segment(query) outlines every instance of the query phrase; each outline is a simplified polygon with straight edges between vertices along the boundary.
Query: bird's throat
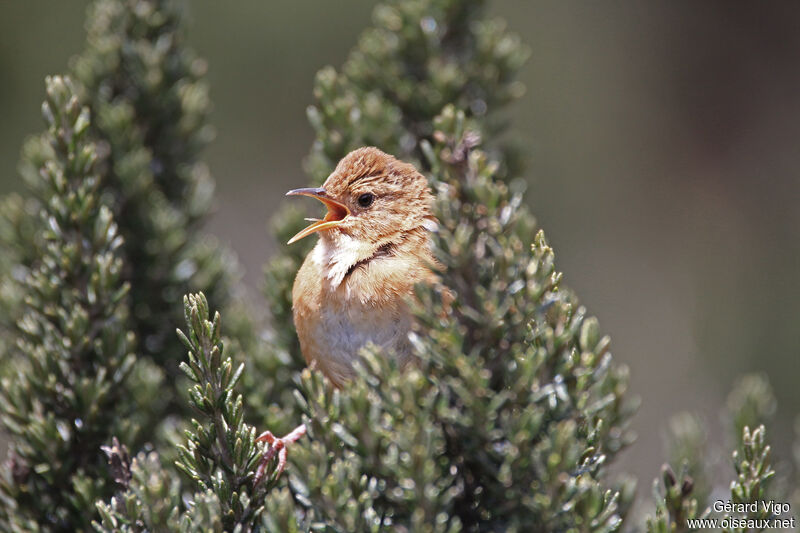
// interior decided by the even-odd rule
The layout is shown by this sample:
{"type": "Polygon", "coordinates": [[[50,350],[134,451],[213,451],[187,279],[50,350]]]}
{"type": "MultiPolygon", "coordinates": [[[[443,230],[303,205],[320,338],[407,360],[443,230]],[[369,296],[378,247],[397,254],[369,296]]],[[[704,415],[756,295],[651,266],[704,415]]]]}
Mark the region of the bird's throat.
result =
{"type": "Polygon", "coordinates": [[[399,232],[375,242],[367,242],[362,239],[357,239],[341,232],[326,232],[321,235],[310,257],[317,265],[326,285],[334,291],[345,281],[352,285],[350,279],[359,272],[368,273],[377,273],[374,266],[381,264],[380,270],[384,275],[390,271],[396,274],[397,269],[404,270],[413,264],[429,264],[432,260],[428,231],[422,226],[411,231],[399,232]]]}
{"type": "Polygon", "coordinates": [[[375,252],[375,245],[339,232],[330,231],[321,235],[312,253],[312,260],[317,263],[325,282],[333,289],[337,288],[344,280],[347,275],[351,273],[350,269],[359,262],[372,256],[375,252]]]}
{"type": "Polygon", "coordinates": [[[361,267],[365,267],[370,262],[377,259],[390,256],[395,253],[396,245],[394,242],[389,242],[382,245],[370,256],[364,259],[359,260],[350,266],[345,274],[344,279],[346,279],[356,270],[361,267]]]}

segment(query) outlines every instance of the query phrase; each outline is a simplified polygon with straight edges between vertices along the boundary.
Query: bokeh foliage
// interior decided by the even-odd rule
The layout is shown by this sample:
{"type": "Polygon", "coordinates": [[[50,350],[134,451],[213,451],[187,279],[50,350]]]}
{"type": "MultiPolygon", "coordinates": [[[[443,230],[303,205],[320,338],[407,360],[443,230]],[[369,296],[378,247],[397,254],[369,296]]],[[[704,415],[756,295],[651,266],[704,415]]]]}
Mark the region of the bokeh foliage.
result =
{"type": "Polygon", "coordinates": [[[89,524],[95,500],[108,494],[112,485],[100,447],[115,435],[131,441],[135,434],[133,404],[128,398],[135,393],[127,379],[135,360],[133,353],[134,335],[129,329],[127,298],[129,286],[122,278],[121,238],[112,211],[102,202],[103,176],[97,171],[100,161],[99,149],[90,136],[90,110],[81,104],[71,81],[60,76],[47,79],[47,98],[41,110],[49,129],[28,146],[28,163],[38,168],[38,179],[30,178],[30,185],[38,206],[35,224],[39,233],[25,252],[31,263],[23,283],[19,287],[21,304],[14,338],[3,353],[2,410],[3,423],[12,440],[0,487],[0,528],[6,531],[70,531],[89,524]]]}
{"type": "MultiPolygon", "coordinates": [[[[790,516],[772,517],[762,505],[771,500],[786,501],[791,492],[788,488],[792,483],[788,471],[775,483],[776,472],[772,463],[772,450],[766,439],[767,430],[763,423],[771,420],[774,414],[775,402],[771,387],[763,375],[746,375],[738,382],[728,396],[727,409],[723,418],[731,425],[729,439],[735,451],[724,462],[725,478],[731,478],[731,469],[735,475],[728,488],[729,496],[726,501],[734,503],[757,503],[758,512],[743,514],[727,512],[715,512],[712,507],[711,495],[713,482],[717,470],[714,458],[728,453],[713,449],[708,443],[709,437],[706,424],[696,415],[681,413],[673,417],[669,424],[668,447],[671,458],[662,468],[661,477],[653,483],[653,494],[656,505],[655,514],[646,519],[646,530],[650,533],[670,533],[691,531],[687,519],[788,519],[790,516]]],[[[724,531],[749,531],[747,527],[724,531]]],[[[716,487],[716,493],[722,493],[721,487],[716,487]]]]}
{"type": "Polygon", "coordinates": [[[222,304],[228,300],[236,264],[230,254],[199,231],[213,197],[213,184],[198,154],[212,134],[207,122],[209,103],[204,77],[205,67],[182,42],[183,13],[177,1],[96,1],[87,16],[87,49],[73,60],[70,79],[53,78],[43,110],[48,132],[26,144],[20,169],[30,194],[5,198],[0,216],[0,237],[3,243],[0,315],[5,426],[12,439],[10,457],[4,473],[4,529],[85,530],[95,515],[94,502],[114,493],[100,444],[110,444],[112,434],[138,451],[146,442],[159,442],[183,421],[165,419],[167,413],[187,412],[177,366],[184,349],[173,331],[183,322],[179,303],[186,290],[201,288],[222,304]]]}
{"type": "Polygon", "coordinates": [[[200,152],[214,134],[208,123],[210,104],[205,77],[206,65],[184,44],[182,3],[164,0],[134,1],[106,0],[93,3],[88,14],[86,50],[72,61],[72,71],[94,116],[92,132],[107,153],[101,170],[105,179],[104,199],[117,216],[124,241],[124,279],[131,285],[130,306],[139,355],[149,357],[173,379],[183,351],[173,332],[182,322],[181,305],[175,306],[188,290],[203,290],[219,305],[224,305],[230,293],[230,278],[237,268],[231,254],[197,230],[208,214],[215,187],[206,166],[199,158],[200,152]]]}

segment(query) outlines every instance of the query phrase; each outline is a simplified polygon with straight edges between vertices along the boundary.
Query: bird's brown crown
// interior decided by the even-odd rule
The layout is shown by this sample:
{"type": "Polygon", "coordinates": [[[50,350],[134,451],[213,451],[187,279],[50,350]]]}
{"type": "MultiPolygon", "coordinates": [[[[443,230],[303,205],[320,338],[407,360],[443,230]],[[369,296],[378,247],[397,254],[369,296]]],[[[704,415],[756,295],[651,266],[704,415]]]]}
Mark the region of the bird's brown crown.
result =
{"type": "Polygon", "coordinates": [[[419,173],[413,165],[402,162],[374,147],[366,147],[355,150],[343,158],[323,186],[330,196],[348,207],[352,215],[349,220],[344,220],[341,230],[356,238],[375,238],[408,231],[421,226],[431,217],[432,197],[426,178],[419,173]]]}

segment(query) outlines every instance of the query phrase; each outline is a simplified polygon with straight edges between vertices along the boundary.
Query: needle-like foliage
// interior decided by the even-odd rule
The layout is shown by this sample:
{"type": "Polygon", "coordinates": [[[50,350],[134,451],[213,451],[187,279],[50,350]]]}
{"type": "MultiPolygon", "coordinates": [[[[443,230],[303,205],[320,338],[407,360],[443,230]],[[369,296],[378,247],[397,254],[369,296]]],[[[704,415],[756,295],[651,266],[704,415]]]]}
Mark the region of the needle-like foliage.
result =
{"type": "Polygon", "coordinates": [[[114,214],[124,239],[122,279],[130,285],[130,327],[137,336],[136,353],[152,370],[166,375],[161,392],[140,409],[150,427],[159,424],[166,413],[181,410],[178,365],[182,349],[173,332],[181,324],[181,297],[190,290],[203,290],[219,305],[225,305],[231,290],[231,274],[238,269],[231,254],[200,231],[213,199],[214,183],[199,154],[214,134],[208,123],[210,103],[204,78],[206,66],[184,43],[182,3],[171,0],[97,0],[90,6],[87,18],[87,44],[85,50],[71,61],[75,79],[94,117],[91,132],[106,156],[98,170],[103,176],[102,196],[114,214]]]}
{"type": "Polygon", "coordinates": [[[265,499],[280,477],[277,456],[265,464],[262,479],[255,479],[262,456],[262,449],[257,445],[255,428],[244,422],[243,397],[235,391],[244,370],[244,363],[237,366],[224,353],[220,313],[211,316],[205,295],[199,293],[186,296],[183,303],[187,332],[178,331],[178,336],[188,351],[188,358],[180,366],[192,383],[189,393],[191,405],[198,417],[186,432],[177,465],[193,482],[195,494],[187,504],[179,500],[176,480],[165,472],[155,454],[142,454],[132,462],[127,459],[127,451],[116,447],[108,450],[112,471],[118,463],[123,475],[115,475],[123,490],[108,502],[98,502],[101,519],[96,525],[97,531],[144,531],[167,530],[194,531],[198,530],[250,532],[256,530],[261,523],[265,499]]]}
{"type": "MultiPolygon", "coordinates": [[[[210,105],[204,80],[205,66],[184,44],[182,3],[171,0],[98,0],[90,6],[87,22],[87,49],[72,61],[72,82],[66,83],[71,97],[54,99],[52,86],[44,110],[49,129],[44,141],[34,140],[25,146],[21,170],[30,193],[4,198],[0,218],[0,334],[0,373],[10,386],[3,388],[5,420],[12,443],[9,459],[2,472],[7,496],[2,513],[10,523],[32,517],[47,530],[84,530],[95,515],[93,501],[109,497],[113,490],[101,445],[110,445],[112,435],[138,452],[145,442],[160,442],[179,421],[164,417],[187,407],[179,398],[184,380],[177,368],[183,349],[174,332],[181,322],[180,301],[187,289],[202,289],[223,305],[231,294],[230,277],[237,267],[231,255],[200,232],[213,195],[213,183],[198,154],[212,136],[207,121],[210,105]],[[95,233],[108,229],[106,249],[95,233]],[[117,291],[113,302],[100,289],[117,291]],[[57,334],[67,337],[64,343],[50,337],[57,334]],[[148,432],[131,431],[138,426],[148,427],[148,432]]],[[[240,344],[252,343],[254,328],[245,312],[235,322],[246,325],[240,344]]]]}
{"type": "MultiPolygon", "coordinates": [[[[235,387],[244,369],[243,362],[235,370],[229,357],[224,359],[219,312],[210,319],[208,305],[204,294],[186,296],[184,305],[188,334],[177,332],[188,350],[188,362],[181,363],[181,368],[194,384],[190,390],[190,404],[203,417],[203,421],[192,420],[192,431],[187,431],[187,445],[182,447],[178,466],[207,490],[228,497],[220,500],[225,528],[231,529],[239,523],[248,531],[260,512],[258,494],[252,495],[250,490],[254,484],[253,474],[261,454],[255,442],[255,428],[243,423],[243,397],[235,393],[235,387]]],[[[256,492],[268,489],[274,480],[268,480],[255,486],[256,492]]]]}
{"type": "Polygon", "coordinates": [[[206,166],[198,157],[213,134],[208,122],[210,103],[204,77],[207,66],[184,44],[182,3],[171,0],[98,0],[89,8],[87,49],[73,60],[73,69],[95,117],[92,131],[109,153],[101,170],[105,177],[104,193],[111,202],[125,240],[125,278],[131,285],[131,309],[141,354],[149,356],[172,376],[176,375],[181,352],[173,331],[181,324],[180,303],[188,289],[202,289],[222,306],[231,290],[227,278],[232,258],[220,246],[197,233],[209,210],[215,187],[206,166]]]}
{"type": "Polygon", "coordinates": [[[775,473],[770,464],[771,447],[766,443],[764,425],[752,430],[748,427],[743,427],[739,449],[732,455],[736,478],[731,482],[729,500],[718,500],[720,510],[707,506],[703,511],[694,495],[692,478],[684,472],[678,480],[671,468],[665,465],[662,469],[662,480],[655,483],[654,492],[657,504],[655,517],[647,518],[647,533],[684,533],[706,529],[720,530],[726,533],[743,533],[768,530],[775,526],[782,529],[785,523],[792,524],[792,517],[785,516],[782,508],[772,506],[777,501],[768,498],[767,485],[775,473]]]}
{"type": "MultiPolygon", "coordinates": [[[[181,297],[190,290],[202,290],[221,306],[227,303],[237,266],[233,255],[200,231],[213,199],[214,183],[199,154],[214,133],[208,124],[210,103],[204,78],[206,66],[184,43],[182,2],[174,0],[96,0],[87,11],[87,48],[72,60],[72,77],[76,91],[92,116],[88,131],[101,157],[95,169],[100,182],[97,194],[111,212],[123,241],[117,253],[123,261],[119,280],[129,286],[129,329],[136,335],[133,348],[138,356],[134,379],[147,382],[165,375],[159,395],[142,394],[130,400],[139,403],[138,415],[147,426],[157,426],[167,413],[180,410],[178,370],[181,347],[173,332],[181,324],[181,297]]],[[[5,247],[0,269],[5,274],[0,282],[0,331],[13,332],[20,317],[26,273],[35,261],[30,243],[41,239],[32,221],[42,207],[36,197],[5,197],[0,218],[0,237],[5,247]]],[[[20,170],[28,183],[37,183],[39,172],[27,147],[20,170]]],[[[159,433],[149,433],[150,440],[159,433]]]]}
{"type": "Polygon", "coordinates": [[[698,500],[693,496],[694,486],[692,478],[684,471],[679,479],[668,465],[663,465],[661,479],[654,482],[653,493],[656,500],[656,512],[654,517],[648,517],[646,524],[648,533],[682,533],[690,531],[689,520],[699,519],[703,521],[709,514],[709,510],[698,515],[698,500]]]}
{"type": "Polygon", "coordinates": [[[96,170],[101,160],[97,145],[90,139],[90,110],[81,103],[69,78],[47,78],[47,97],[42,110],[48,130],[28,147],[28,163],[38,169],[38,179],[29,182],[39,208],[32,223],[39,233],[26,252],[30,262],[23,281],[21,315],[4,355],[5,375],[0,393],[3,425],[11,440],[9,456],[0,484],[0,529],[7,531],[70,531],[87,528],[94,513],[92,502],[111,493],[112,485],[100,446],[116,435],[129,440],[133,435],[127,378],[134,363],[132,333],[128,330],[127,285],[122,279],[121,238],[111,210],[102,201],[103,176],[96,170]]]}
{"type": "MultiPolygon", "coordinates": [[[[724,452],[708,449],[705,427],[697,417],[686,413],[674,417],[670,424],[669,444],[672,465],[681,465],[680,478],[667,463],[662,468],[661,479],[655,481],[653,488],[656,510],[654,517],[648,517],[646,524],[648,533],[678,533],[710,528],[741,532],[764,530],[764,521],[776,518],[790,520],[790,517],[771,512],[772,508],[766,505],[771,501],[785,502],[778,496],[774,501],[772,495],[790,493],[786,488],[788,476],[781,480],[784,490],[775,490],[775,472],[771,464],[771,448],[766,442],[766,428],[762,425],[751,431],[749,424],[755,421],[768,421],[775,411],[775,399],[769,383],[763,375],[746,375],[736,384],[728,397],[726,419],[732,423],[732,439],[737,450],[732,455],[736,477],[730,486],[731,497],[727,500],[715,499],[716,504],[725,503],[747,506],[747,513],[715,509],[714,502],[709,501],[710,480],[714,466],[712,458],[724,452]]],[[[725,463],[726,474],[731,465],[728,459],[725,463]]]]}

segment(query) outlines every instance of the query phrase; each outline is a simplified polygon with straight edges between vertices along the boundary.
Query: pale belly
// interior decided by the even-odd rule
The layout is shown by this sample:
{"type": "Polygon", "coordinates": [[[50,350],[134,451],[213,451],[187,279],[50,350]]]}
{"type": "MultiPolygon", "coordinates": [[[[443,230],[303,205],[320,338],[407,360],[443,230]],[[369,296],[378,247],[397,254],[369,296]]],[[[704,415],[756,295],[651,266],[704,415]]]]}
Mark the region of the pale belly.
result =
{"type": "Polygon", "coordinates": [[[412,323],[408,302],[416,283],[425,279],[430,273],[427,267],[416,255],[395,253],[382,256],[353,270],[351,266],[359,262],[356,257],[346,255],[347,247],[342,242],[334,255],[321,238],[314,250],[308,255],[297,275],[293,289],[293,313],[302,353],[308,362],[322,371],[337,385],[342,386],[354,373],[353,364],[365,346],[373,344],[389,357],[397,357],[403,364],[410,353],[408,336],[412,323]]]}
{"type": "Polygon", "coordinates": [[[391,310],[355,305],[345,307],[331,303],[314,316],[307,319],[306,329],[307,337],[303,350],[326,375],[339,384],[353,375],[352,366],[361,349],[370,344],[374,344],[387,354],[391,354],[404,360],[409,351],[408,342],[408,333],[411,327],[410,316],[405,308],[391,310]]]}

